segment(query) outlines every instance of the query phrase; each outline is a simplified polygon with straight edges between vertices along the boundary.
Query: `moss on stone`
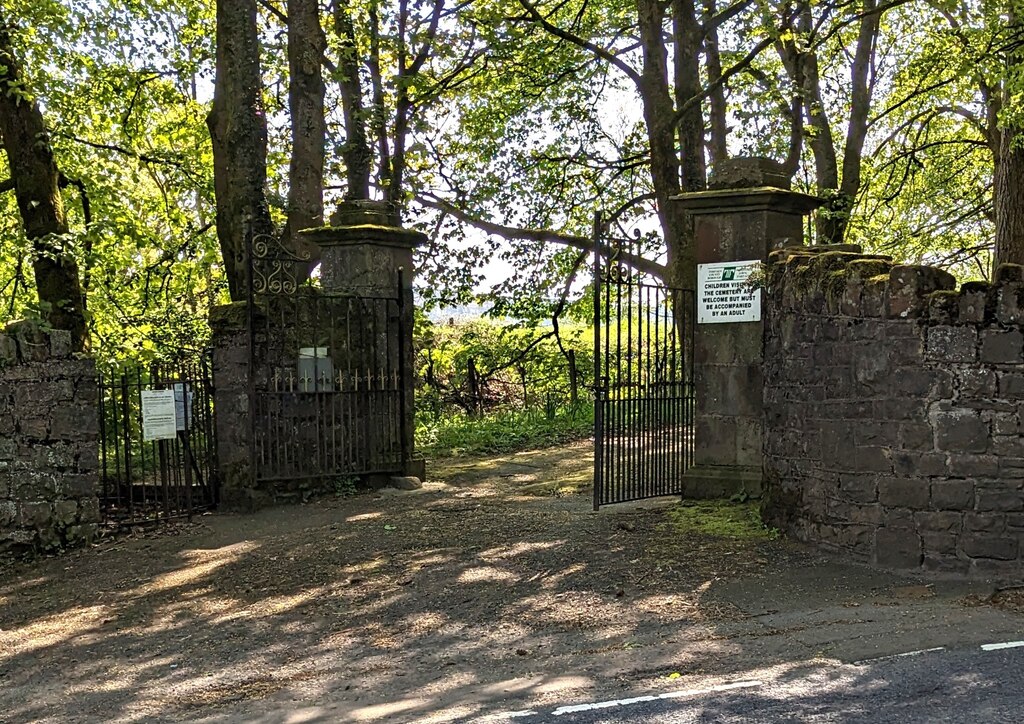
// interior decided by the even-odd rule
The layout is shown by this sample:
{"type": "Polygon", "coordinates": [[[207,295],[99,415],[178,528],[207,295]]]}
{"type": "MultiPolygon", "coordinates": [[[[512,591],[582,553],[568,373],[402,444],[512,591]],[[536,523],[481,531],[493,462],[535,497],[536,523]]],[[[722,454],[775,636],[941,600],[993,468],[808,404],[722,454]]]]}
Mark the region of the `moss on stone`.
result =
{"type": "Polygon", "coordinates": [[[826,300],[831,301],[836,301],[843,295],[846,289],[848,278],[848,272],[844,269],[834,269],[826,275],[823,281],[823,288],[826,300]]]}
{"type": "Polygon", "coordinates": [[[970,281],[962,284],[961,289],[961,294],[986,293],[991,289],[991,283],[984,281],[970,281]]]}
{"type": "Polygon", "coordinates": [[[956,290],[937,290],[930,293],[927,298],[928,304],[928,315],[931,320],[943,323],[950,323],[958,319],[960,295],[956,290]]]}
{"type": "Polygon", "coordinates": [[[779,534],[777,530],[768,528],[761,522],[760,505],[757,501],[738,503],[721,500],[687,502],[671,509],[667,513],[669,529],[679,535],[695,534],[718,538],[726,538],[740,540],[774,540],[779,534]]]}
{"type": "Polygon", "coordinates": [[[851,261],[847,268],[850,276],[861,279],[865,279],[876,276],[887,276],[892,267],[891,263],[883,259],[867,258],[862,258],[851,261]]]}

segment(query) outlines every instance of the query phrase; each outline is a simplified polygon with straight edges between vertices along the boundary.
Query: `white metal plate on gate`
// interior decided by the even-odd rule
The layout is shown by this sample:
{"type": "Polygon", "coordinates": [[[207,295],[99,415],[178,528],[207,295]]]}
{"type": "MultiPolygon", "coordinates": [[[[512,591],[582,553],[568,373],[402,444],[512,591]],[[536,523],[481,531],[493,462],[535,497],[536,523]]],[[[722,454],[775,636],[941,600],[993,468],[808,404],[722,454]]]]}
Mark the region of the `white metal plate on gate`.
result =
{"type": "Polygon", "coordinates": [[[141,401],[143,436],[145,441],[168,439],[174,439],[177,434],[177,421],[175,399],[175,394],[173,390],[142,390],[141,395],[141,401]]]}
{"type": "Polygon", "coordinates": [[[698,324],[761,321],[761,290],[750,286],[748,279],[758,268],[761,262],[757,260],[698,264],[698,296],[697,300],[698,314],[698,324]]]}

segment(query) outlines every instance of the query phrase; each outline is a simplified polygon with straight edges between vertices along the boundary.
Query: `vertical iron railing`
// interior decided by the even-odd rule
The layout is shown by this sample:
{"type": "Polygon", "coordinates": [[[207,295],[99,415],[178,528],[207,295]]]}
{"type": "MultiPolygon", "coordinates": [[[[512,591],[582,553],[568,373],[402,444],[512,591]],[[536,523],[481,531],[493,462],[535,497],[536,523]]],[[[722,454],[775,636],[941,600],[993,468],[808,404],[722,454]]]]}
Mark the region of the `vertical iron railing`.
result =
{"type": "Polygon", "coordinates": [[[99,378],[101,514],[107,525],[130,525],[179,518],[191,518],[195,513],[215,507],[218,499],[215,429],[213,419],[213,394],[210,356],[206,354],[199,358],[171,363],[137,364],[101,372],[99,378]],[[177,433],[173,439],[146,440],[143,424],[142,393],[149,390],[173,390],[181,402],[177,433]]]}
{"type": "Polygon", "coordinates": [[[595,416],[594,507],[648,498],[682,494],[686,470],[694,463],[694,400],[691,320],[695,301],[693,290],[674,289],[663,282],[629,267],[626,261],[639,251],[637,242],[607,239],[599,216],[595,220],[594,304],[595,416]]]}

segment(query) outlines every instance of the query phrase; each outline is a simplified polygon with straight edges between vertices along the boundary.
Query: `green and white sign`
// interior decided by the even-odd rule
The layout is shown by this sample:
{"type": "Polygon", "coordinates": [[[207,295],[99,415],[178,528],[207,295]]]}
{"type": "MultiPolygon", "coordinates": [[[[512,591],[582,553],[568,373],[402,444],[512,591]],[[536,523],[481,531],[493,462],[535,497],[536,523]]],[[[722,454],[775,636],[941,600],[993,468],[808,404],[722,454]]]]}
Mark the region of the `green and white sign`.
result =
{"type": "Polygon", "coordinates": [[[761,264],[758,260],[698,264],[698,295],[697,299],[698,323],[719,323],[761,321],[761,291],[751,287],[748,280],[761,264]]]}

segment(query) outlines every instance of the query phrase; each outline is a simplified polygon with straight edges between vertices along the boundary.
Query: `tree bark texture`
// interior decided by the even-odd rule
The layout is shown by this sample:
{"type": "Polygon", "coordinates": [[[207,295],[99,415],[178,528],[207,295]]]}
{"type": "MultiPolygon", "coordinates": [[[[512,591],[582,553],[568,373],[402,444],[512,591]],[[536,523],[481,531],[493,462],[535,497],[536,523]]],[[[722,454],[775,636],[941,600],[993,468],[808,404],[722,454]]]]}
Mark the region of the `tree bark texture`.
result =
{"type": "Polygon", "coordinates": [[[212,110],[207,119],[213,147],[217,231],[232,301],[246,299],[246,224],[248,219],[253,235],[272,234],[273,228],[266,197],[267,124],[262,99],[262,88],[255,0],[217,0],[216,78],[212,110]]]}
{"type": "Polygon", "coordinates": [[[323,225],[323,186],[325,155],[326,126],[324,105],[325,87],[321,71],[323,55],[326,49],[326,37],[320,24],[318,0],[287,0],[288,26],[289,96],[292,143],[290,164],[287,225],[292,235],[301,230],[323,225]]]}
{"type": "Polygon", "coordinates": [[[372,154],[368,143],[366,115],[363,105],[359,52],[356,42],[349,0],[335,0],[333,6],[334,29],[340,44],[338,79],[342,100],[344,126],[346,138],[342,153],[346,169],[347,188],[346,198],[352,200],[368,199],[372,159],[372,154]]]}
{"type": "Polygon", "coordinates": [[[995,167],[996,178],[995,189],[995,226],[996,230],[995,251],[995,264],[1024,264],[1024,140],[1019,129],[1006,129],[1000,144],[1000,155],[995,167]]]}
{"type": "Polygon", "coordinates": [[[39,105],[27,94],[22,66],[14,51],[11,36],[12,27],[4,17],[0,17],[0,132],[7,155],[16,198],[26,236],[33,244],[33,269],[38,298],[46,310],[48,321],[54,328],[70,331],[75,349],[84,350],[88,345],[84,298],[77,261],[64,250],[65,237],[69,231],[63,201],[59,190],[60,176],[39,105]]]}
{"type": "MultiPolygon", "coordinates": [[[[728,148],[727,105],[724,85],[719,85],[709,96],[709,137],[708,150],[713,165],[729,159],[728,148]]],[[[723,73],[717,28],[709,26],[704,41],[708,83],[712,84],[719,80],[723,73]]],[[[703,0],[704,15],[703,22],[707,23],[716,13],[716,0],[703,0]]]]}
{"type": "MultiPolygon", "coordinates": [[[[682,108],[687,101],[699,95],[703,88],[700,71],[700,58],[703,40],[703,29],[697,15],[693,0],[672,0],[674,47],[674,91],[676,108],[682,108]]],[[[707,175],[704,151],[704,119],[702,104],[696,104],[678,119],[677,131],[681,156],[681,188],[687,192],[703,190],[706,186],[707,175]]]]}
{"type": "MultiPolygon", "coordinates": [[[[994,175],[995,247],[994,264],[1024,264],[1024,129],[1016,125],[1005,125],[999,135],[994,175]]],[[[1007,69],[1002,96],[1002,104],[1008,105],[1016,84],[1024,75],[1024,50],[1019,43],[1014,43],[1007,53],[1007,69]]],[[[1017,37],[1024,28],[1018,14],[1011,9],[1007,31],[1007,37],[1017,37]]]]}

